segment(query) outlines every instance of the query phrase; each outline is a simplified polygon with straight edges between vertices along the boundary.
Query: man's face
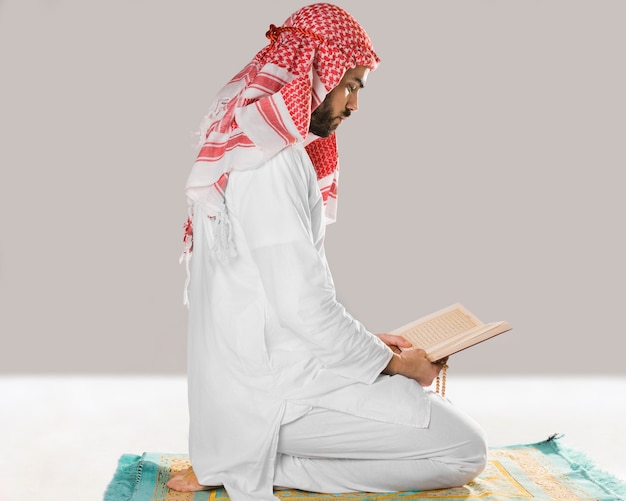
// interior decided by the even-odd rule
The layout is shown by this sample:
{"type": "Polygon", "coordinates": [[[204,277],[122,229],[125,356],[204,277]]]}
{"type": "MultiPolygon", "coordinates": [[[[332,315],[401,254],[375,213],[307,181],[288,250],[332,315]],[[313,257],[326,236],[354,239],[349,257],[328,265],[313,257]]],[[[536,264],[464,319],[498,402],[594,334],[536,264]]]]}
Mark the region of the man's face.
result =
{"type": "Polygon", "coordinates": [[[358,107],[358,92],[364,87],[370,70],[364,66],[358,66],[347,71],[338,85],[327,94],[324,100],[312,113],[310,122],[309,131],[320,137],[327,137],[332,134],[345,118],[349,117],[352,112],[357,111],[358,107]]]}

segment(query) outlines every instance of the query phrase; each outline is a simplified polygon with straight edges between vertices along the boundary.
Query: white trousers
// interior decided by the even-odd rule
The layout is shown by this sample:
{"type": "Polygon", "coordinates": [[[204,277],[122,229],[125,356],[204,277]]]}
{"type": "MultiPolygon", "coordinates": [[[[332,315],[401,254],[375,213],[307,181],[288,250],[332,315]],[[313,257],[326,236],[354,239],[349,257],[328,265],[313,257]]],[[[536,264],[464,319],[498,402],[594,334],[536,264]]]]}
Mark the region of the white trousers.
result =
{"type": "Polygon", "coordinates": [[[330,410],[315,408],[304,416],[281,427],[278,448],[279,455],[277,460],[274,482],[277,487],[290,488],[323,493],[360,492],[386,492],[435,489],[460,486],[470,481],[483,471],[486,463],[487,447],[484,433],[474,421],[436,393],[431,396],[431,420],[428,428],[417,428],[365,419],[330,410]]]}

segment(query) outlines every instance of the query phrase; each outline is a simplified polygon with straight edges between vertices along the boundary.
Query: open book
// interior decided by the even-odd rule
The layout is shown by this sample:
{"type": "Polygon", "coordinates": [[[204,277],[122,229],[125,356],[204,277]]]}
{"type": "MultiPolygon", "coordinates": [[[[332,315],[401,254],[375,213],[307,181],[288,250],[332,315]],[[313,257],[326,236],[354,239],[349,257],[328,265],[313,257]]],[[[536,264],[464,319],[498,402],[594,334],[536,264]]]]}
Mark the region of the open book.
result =
{"type": "Polygon", "coordinates": [[[434,362],[458,352],[511,329],[508,323],[503,321],[485,324],[459,303],[457,303],[426,316],[392,331],[391,334],[400,335],[412,343],[413,348],[420,348],[426,351],[428,359],[434,362]]]}

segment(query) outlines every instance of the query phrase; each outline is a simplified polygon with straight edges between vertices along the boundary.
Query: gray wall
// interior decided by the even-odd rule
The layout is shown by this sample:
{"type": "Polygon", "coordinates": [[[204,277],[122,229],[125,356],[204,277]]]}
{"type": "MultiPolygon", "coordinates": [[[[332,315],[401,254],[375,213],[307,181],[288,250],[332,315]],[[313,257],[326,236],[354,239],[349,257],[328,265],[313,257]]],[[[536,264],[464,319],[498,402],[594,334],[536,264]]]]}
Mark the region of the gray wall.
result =
{"type": "MultiPolygon", "coordinates": [[[[361,96],[361,110],[339,130],[341,169],[339,221],[328,230],[327,250],[341,301],[373,331],[386,331],[459,300],[485,321],[508,319],[512,332],[458,355],[451,362],[451,373],[626,373],[619,347],[626,332],[622,320],[625,295],[624,192],[626,97],[624,1],[524,1],[470,0],[445,2],[344,0],[339,2],[367,28],[383,61],[361,96]]],[[[193,134],[217,90],[266,43],[265,32],[270,23],[278,24],[305,2],[289,0],[223,2],[146,0],[0,0],[0,332],[0,372],[11,373],[182,373],[185,369],[186,310],[181,303],[185,269],[177,263],[186,211],[183,186],[195,155],[193,134]]]]}

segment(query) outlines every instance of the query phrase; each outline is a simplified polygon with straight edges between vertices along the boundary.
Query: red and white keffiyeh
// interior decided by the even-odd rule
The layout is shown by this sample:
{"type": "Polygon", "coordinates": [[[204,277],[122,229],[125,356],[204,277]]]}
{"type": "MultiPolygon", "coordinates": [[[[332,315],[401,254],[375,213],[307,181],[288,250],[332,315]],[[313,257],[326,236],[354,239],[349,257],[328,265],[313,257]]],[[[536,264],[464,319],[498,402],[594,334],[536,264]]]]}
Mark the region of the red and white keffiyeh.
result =
{"type": "MultiPolygon", "coordinates": [[[[220,217],[224,210],[224,193],[230,172],[235,169],[254,169],[289,144],[304,142],[307,137],[311,113],[324,99],[327,93],[335,87],[348,69],[361,65],[374,70],[378,65],[379,59],[366,32],[353,17],[340,7],[327,3],[318,3],[301,8],[289,17],[281,27],[271,26],[266,35],[270,41],[218,94],[211,109],[202,124],[202,144],[186,185],[186,193],[191,203],[199,203],[210,216],[220,217]]],[[[328,223],[334,221],[336,216],[338,158],[335,134],[325,138],[316,138],[305,146],[316,170],[319,185],[323,196],[328,223]]],[[[189,219],[185,231],[186,255],[191,253],[192,228],[189,219]]]]}

